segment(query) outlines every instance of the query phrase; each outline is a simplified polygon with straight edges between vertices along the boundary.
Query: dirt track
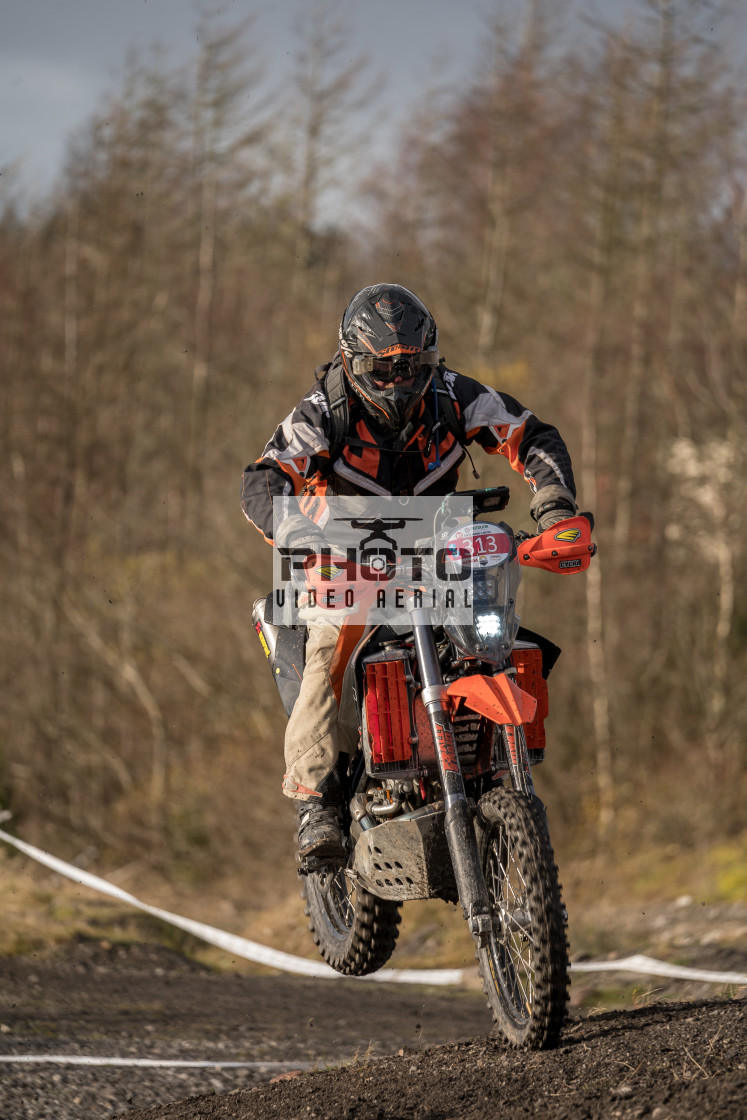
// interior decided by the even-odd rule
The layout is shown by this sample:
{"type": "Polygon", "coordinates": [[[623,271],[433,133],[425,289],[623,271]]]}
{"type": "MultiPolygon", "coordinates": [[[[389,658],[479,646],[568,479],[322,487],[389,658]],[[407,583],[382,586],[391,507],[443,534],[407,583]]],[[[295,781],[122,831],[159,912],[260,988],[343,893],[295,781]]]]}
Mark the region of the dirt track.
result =
{"type": "Polygon", "coordinates": [[[627,1013],[615,1012],[569,1024],[564,1043],[556,1053],[516,1055],[490,1039],[412,1052],[335,1072],[310,1074],[222,1098],[202,1098],[128,1115],[127,1120],[254,1120],[268,1118],[317,1117],[326,1120],[391,1120],[415,1117],[421,1120],[479,1120],[533,1116],[556,1120],[580,1120],[584,1118],[637,1118],[650,1116],[656,1120],[736,1120],[747,1115],[747,1073],[745,1069],[745,1006],[715,1001],[669,1007],[660,1005],[627,1013]]]}
{"type": "Polygon", "coordinates": [[[7,1054],[74,1054],[268,1063],[252,1070],[125,1069],[0,1065],[0,1114],[1,1120],[124,1117],[128,1120],[256,1120],[267,1117],[372,1120],[540,1116],[549,1120],[608,1117],[672,1120],[747,1116],[746,1002],[740,999],[697,999],[687,1003],[661,1003],[628,1011],[572,1017],[557,1052],[516,1056],[490,1037],[490,1018],[479,993],[340,981],[312,981],[289,977],[215,974],[163,948],[78,942],[47,956],[0,959],[0,1051],[7,1054]],[[270,1083],[270,1076],[311,1065],[318,1069],[270,1083]]]}

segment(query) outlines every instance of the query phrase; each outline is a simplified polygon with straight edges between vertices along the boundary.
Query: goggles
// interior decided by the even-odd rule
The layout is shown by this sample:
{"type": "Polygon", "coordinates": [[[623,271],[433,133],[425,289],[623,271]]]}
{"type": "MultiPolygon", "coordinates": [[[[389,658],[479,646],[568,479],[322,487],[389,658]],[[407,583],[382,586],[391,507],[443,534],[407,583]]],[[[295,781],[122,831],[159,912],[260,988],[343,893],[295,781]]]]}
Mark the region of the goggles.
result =
{"type": "Polygon", "coordinates": [[[377,381],[389,383],[400,377],[405,380],[418,375],[423,368],[433,368],[437,366],[439,361],[438,351],[422,351],[411,355],[399,354],[389,358],[381,358],[371,354],[355,355],[352,360],[353,373],[359,376],[365,374],[373,375],[377,381]]]}

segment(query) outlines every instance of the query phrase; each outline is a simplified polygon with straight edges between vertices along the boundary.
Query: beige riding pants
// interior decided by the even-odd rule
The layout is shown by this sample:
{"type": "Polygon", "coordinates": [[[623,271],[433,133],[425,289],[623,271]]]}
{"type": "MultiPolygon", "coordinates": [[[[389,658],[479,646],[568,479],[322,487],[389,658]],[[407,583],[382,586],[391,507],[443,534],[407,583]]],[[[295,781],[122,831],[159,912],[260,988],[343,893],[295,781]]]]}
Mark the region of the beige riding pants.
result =
{"type": "Polygon", "coordinates": [[[352,753],[357,745],[358,730],[339,721],[339,702],[344,670],[348,658],[363,631],[362,626],[334,625],[320,621],[310,624],[306,648],[306,660],[300,692],[288,722],[285,737],[285,757],[286,771],[283,782],[283,791],[286,796],[296,799],[319,797],[321,785],[334,769],[340,752],[352,753]]]}

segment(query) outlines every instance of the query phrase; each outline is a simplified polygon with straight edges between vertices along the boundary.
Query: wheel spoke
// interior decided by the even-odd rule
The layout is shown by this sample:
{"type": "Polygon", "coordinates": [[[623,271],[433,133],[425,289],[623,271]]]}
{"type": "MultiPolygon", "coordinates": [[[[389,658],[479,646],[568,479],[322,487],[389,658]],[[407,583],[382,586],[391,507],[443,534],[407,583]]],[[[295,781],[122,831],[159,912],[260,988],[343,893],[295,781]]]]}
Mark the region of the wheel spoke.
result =
{"type": "Polygon", "coordinates": [[[346,935],[353,925],[355,918],[354,888],[346,873],[344,868],[333,873],[329,873],[325,876],[323,886],[323,896],[325,912],[330,923],[339,935],[346,935]]]}
{"type": "Polygon", "coordinates": [[[537,800],[515,790],[497,788],[484,795],[479,804],[483,827],[480,840],[481,860],[493,918],[493,930],[488,944],[478,950],[484,989],[500,1030],[511,1044],[533,1049],[554,1045],[559,1035],[566,1007],[568,982],[566,919],[543,807],[537,800]]]}
{"type": "Polygon", "coordinates": [[[349,868],[342,867],[334,871],[330,869],[311,873],[302,882],[301,892],[306,902],[310,927],[324,959],[337,971],[346,975],[363,975],[376,970],[391,956],[397,936],[399,920],[399,904],[372,896],[359,887],[355,876],[349,868]]]}
{"type": "Polygon", "coordinates": [[[525,878],[517,863],[506,830],[498,829],[491,839],[487,865],[487,883],[492,904],[500,925],[498,953],[509,999],[519,1015],[530,1016],[534,999],[534,940],[531,915],[528,905],[528,893],[525,878]]]}

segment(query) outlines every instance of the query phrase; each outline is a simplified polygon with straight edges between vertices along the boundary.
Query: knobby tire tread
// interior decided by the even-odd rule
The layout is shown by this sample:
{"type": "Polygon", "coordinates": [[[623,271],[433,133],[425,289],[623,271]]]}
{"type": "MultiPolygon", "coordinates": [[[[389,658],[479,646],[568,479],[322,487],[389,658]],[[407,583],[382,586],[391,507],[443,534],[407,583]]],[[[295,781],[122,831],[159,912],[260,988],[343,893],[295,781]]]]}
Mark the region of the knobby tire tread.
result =
{"type": "Polygon", "coordinates": [[[479,971],[487,1001],[505,1041],[515,1048],[525,1050],[549,1049],[556,1045],[565,1019],[568,999],[568,947],[566,918],[557,868],[550,839],[544,807],[536,796],[531,798],[510,789],[499,788],[489,792],[478,802],[483,824],[480,848],[482,867],[486,870],[492,832],[499,823],[508,833],[527,886],[527,895],[536,947],[534,963],[535,975],[535,996],[529,1017],[523,1027],[518,1026],[492,978],[490,970],[491,951],[489,947],[477,951],[479,971]]]}
{"type": "Polygon", "coordinates": [[[401,919],[400,903],[379,898],[359,888],[356,892],[355,916],[346,936],[335,933],[325,913],[321,898],[322,890],[319,873],[312,873],[302,878],[301,895],[304,901],[304,909],[314,941],[323,959],[334,969],[344,975],[361,976],[377,971],[390,959],[396,944],[401,919]]]}

